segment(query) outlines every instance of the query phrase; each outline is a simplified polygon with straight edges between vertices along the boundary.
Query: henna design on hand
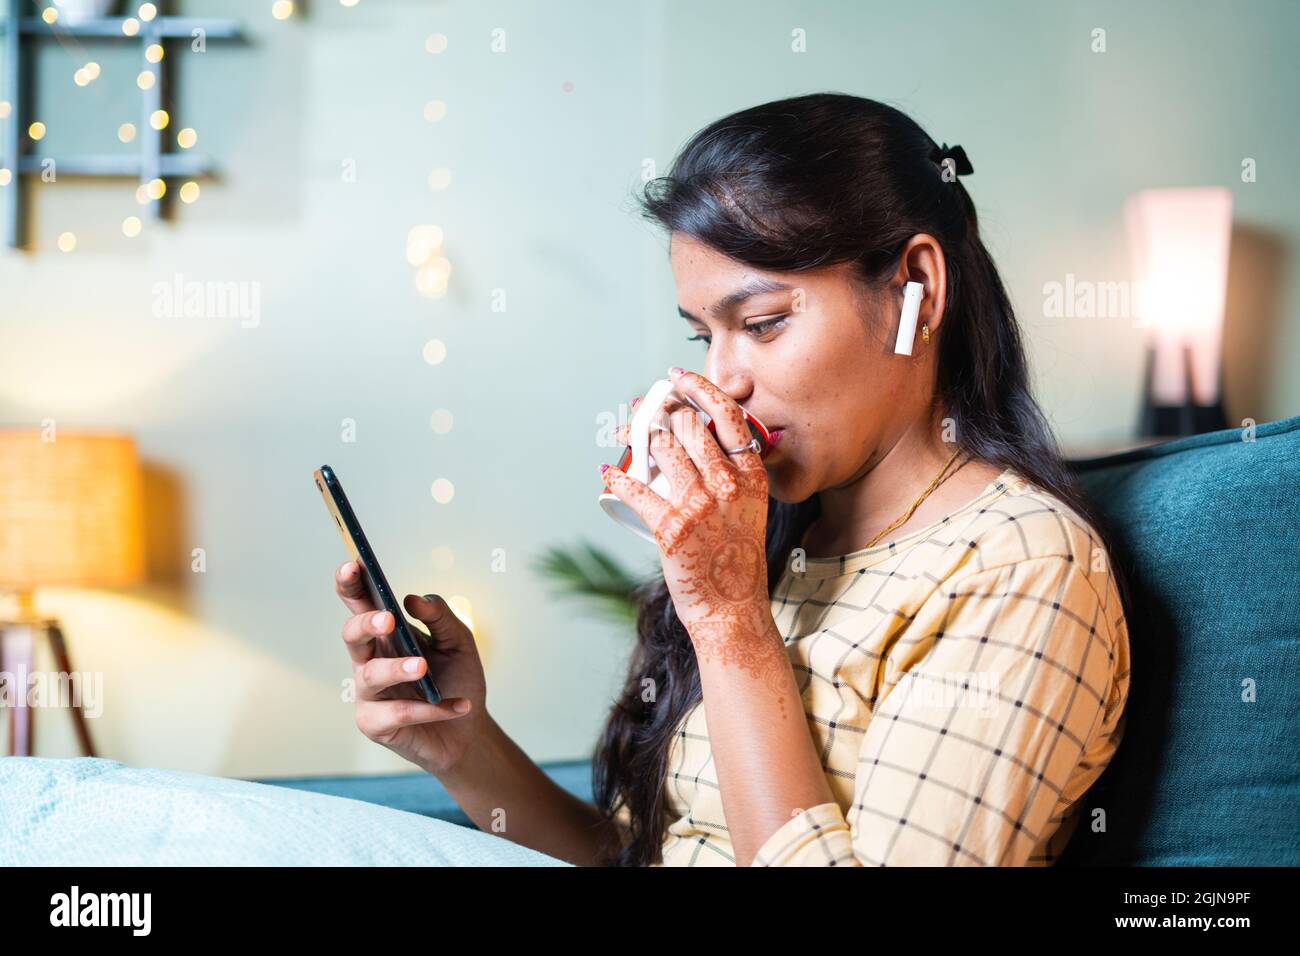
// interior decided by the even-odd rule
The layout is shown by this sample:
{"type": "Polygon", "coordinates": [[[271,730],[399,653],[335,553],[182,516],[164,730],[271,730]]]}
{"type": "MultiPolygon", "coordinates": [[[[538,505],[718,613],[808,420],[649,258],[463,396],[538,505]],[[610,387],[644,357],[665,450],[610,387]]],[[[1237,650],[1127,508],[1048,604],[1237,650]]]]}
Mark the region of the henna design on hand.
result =
{"type": "MultiPolygon", "coordinates": [[[[765,532],[768,501],[767,473],[760,454],[750,451],[727,454],[690,405],[672,400],[664,408],[672,427],[652,430],[649,441],[656,465],[669,479],[671,500],[665,500],[619,472],[605,475],[608,483],[639,510],[661,550],[665,578],[679,618],[690,636],[700,663],[737,667],[759,681],[777,697],[781,718],[786,718],[786,698],[795,683],[786,645],[772,618],[768,593],[765,532]]],[[[697,391],[708,397],[705,407],[718,409],[717,434],[749,434],[743,411],[708,380],[692,376],[697,391]]],[[[622,425],[615,433],[625,445],[631,429],[622,425]]]]}
{"type": "Polygon", "coordinates": [[[784,641],[771,622],[766,605],[756,609],[748,626],[741,619],[697,622],[689,631],[700,664],[736,665],[764,685],[777,700],[779,717],[783,720],[787,717],[785,698],[792,671],[784,641]],[[762,614],[768,614],[768,626],[764,628],[762,614]]]}
{"type": "Polygon", "coordinates": [[[682,546],[675,562],[679,572],[670,588],[679,613],[702,663],[739,666],[773,692],[778,701],[780,716],[785,719],[785,695],[792,671],[785,645],[773,622],[767,590],[767,563],[762,542],[766,513],[747,516],[748,527],[740,529],[707,524],[674,528],[677,534],[687,536],[691,544],[682,546]]]}
{"type": "Polygon", "coordinates": [[[744,453],[734,465],[738,475],[739,496],[756,502],[760,502],[765,516],[768,496],[768,481],[765,467],[759,453],[750,451],[744,453]]]}
{"type": "Polygon", "coordinates": [[[697,473],[674,495],[678,500],[677,506],[666,513],[654,527],[654,535],[665,559],[674,556],[683,542],[687,540],[697,526],[716,509],[716,503],[704,487],[703,480],[697,473]]]}

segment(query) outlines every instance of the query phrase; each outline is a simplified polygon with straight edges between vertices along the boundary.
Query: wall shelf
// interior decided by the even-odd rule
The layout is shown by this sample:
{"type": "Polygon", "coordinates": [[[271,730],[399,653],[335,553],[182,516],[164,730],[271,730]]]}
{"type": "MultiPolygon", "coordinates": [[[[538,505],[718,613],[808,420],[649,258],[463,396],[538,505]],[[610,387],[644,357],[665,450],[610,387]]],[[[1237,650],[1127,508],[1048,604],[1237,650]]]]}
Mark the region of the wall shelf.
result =
{"type": "MultiPolygon", "coordinates": [[[[134,178],[143,186],[155,179],[194,178],[210,174],[214,167],[206,155],[188,152],[169,152],[165,146],[163,132],[153,128],[149,118],[159,109],[169,110],[169,128],[179,125],[168,101],[170,64],[174,61],[168,50],[158,64],[147,62],[145,52],[152,43],[192,39],[197,31],[201,31],[205,41],[242,39],[241,29],[237,20],[158,16],[149,21],[139,21],[139,31],[130,37],[123,32],[124,17],[95,18],[66,25],[20,14],[26,0],[7,0],[8,17],[0,22],[0,33],[5,43],[5,88],[11,102],[11,113],[3,122],[3,137],[0,141],[0,168],[11,170],[12,178],[8,186],[0,187],[0,197],[5,201],[4,220],[5,243],[14,249],[24,245],[27,200],[24,177],[41,174],[43,162],[53,159],[59,173],[83,176],[134,178]],[[138,154],[42,155],[32,149],[40,145],[29,138],[28,126],[35,117],[36,102],[28,43],[65,37],[138,44],[144,70],[153,71],[158,79],[150,88],[142,91],[142,111],[137,133],[138,154]]],[[[161,199],[152,199],[141,208],[152,219],[162,218],[171,190],[161,199]]]]}

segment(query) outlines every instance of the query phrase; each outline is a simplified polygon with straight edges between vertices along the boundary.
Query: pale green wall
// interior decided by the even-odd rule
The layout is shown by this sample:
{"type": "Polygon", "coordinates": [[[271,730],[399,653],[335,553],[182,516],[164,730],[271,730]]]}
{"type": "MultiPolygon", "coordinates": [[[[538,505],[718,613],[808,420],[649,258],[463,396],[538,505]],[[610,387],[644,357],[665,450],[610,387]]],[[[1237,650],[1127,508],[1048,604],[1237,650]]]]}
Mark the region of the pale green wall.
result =
{"type": "MultiPolygon", "coordinates": [[[[588,754],[623,667],[631,637],[552,593],[527,567],[543,546],[589,538],[650,569],[654,555],[597,511],[595,466],[615,453],[597,444],[597,421],[674,363],[698,367],[702,350],[686,343],[660,236],[636,218],[629,198],[647,157],[662,170],[692,131],[727,112],[773,98],[829,88],[883,99],[911,113],[936,139],[964,144],[978,172],[966,182],[1025,325],[1041,397],[1067,446],[1122,440],[1135,416],[1142,344],[1127,320],[1044,319],[1041,286],[1069,274],[1105,282],[1129,278],[1120,205],[1129,192],[1153,185],[1228,185],[1253,255],[1234,259],[1234,276],[1260,267],[1267,293],[1229,318],[1229,414],[1266,421],[1299,413],[1297,293],[1293,285],[1300,197],[1287,161],[1300,151],[1292,100],[1300,81],[1292,49],[1300,14],[1295,3],[662,3],[326,2],[284,24],[260,1],[184,4],[181,11],[243,18],[252,41],[184,61],[178,122],[196,127],[222,172],[176,220],[126,241],[118,224],[135,210],[132,184],[65,180],[33,190],[35,252],[0,254],[0,424],[111,427],[135,432],[150,470],[156,512],[180,521],[158,544],[170,554],[152,586],[125,593],[47,591],[41,606],[63,616],[79,668],[104,671],[107,713],[92,726],[104,754],[135,764],[242,775],[369,771],[405,766],[359,735],[337,689],[348,670],[330,577],[343,555],[308,478],[326,460],[343,475],[396,588],[468,595],[486,648],[491,711],[538,760],[588,754]],[[260,283],[261,324],[242,329],[238,319],[156,319],[150,312],[152,286],[181,272],[188,278],[260,283]],[[407,229],[425,221],[443,226],[454,274],[445,300],[421,298],[403,254],[407,229]],[[425,176],[437,164],[453,168],[451,189],[430,193],[425,176]],[[437,476],[456,483],[455,501],[438,506],[427,490],[437,476]],[[430,367],[420,353],[431,337],[448,343],[447,361],[430,367]],[[436,407],[454,412],[453,431],[435,435],[428,420],[436,407]],[[442,123],[425,123],[422,105],[437,96],[450,106],[442,123]],[[455,550],[454,568],[436,572],[429,553],[438,544],[455,550]],[[426,54],[423,39],[436,29],[451,38],[445,54],[426,54]],[[1239,182],[1243,156],[1258,159],[1259,182],[1239,182]],[[187,554],[205,547],[208,572],[190,574],[187,554]],[[1092,28],[1107,29],[1108,53],[1089,52],[1092,28]],[[357,443],[339,441],[341,419],[358,421],[357,443]],[[62,230],[78,234],[75,253],[53,249],[62,230]],[[490,31],[505,29],[507,53],[489,52],[490,31]],[[490,311],[492,289],[506,289],[508,312],[490,311]],[[793,29],[806,30],[808,52],[790,52],[793,29]],[[506,572],[491,570],[492,548],[505,548],[506,572]],[[343,159],[356,160],[357,182],[342,181],[343,159]]],[[[116,125],[138,118],[134,57],[96,47],[102,78],[83,90],[71,83],[82,54],[49,44],[39,65],[47,150],[116,148],[116,125]]],[[[76,753],[64,714],[38,713],[39,753],[76,753]]]]}

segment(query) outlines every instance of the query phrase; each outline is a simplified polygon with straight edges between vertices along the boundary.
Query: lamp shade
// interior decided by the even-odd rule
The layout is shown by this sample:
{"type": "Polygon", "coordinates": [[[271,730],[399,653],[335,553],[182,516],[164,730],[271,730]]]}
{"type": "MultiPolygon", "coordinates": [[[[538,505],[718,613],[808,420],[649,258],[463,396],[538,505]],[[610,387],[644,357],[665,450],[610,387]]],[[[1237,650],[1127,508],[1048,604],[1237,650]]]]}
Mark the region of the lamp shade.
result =
{"type": "Polygon", "coordinates": [[[143,477],[132,437],[58,431],[53,440],[45,440],[39,430],[0,429],[0,590],[25,591],[48,586],[119,587],[141,582],[144,577],[143,477]]]}
{"type": "Polygon", "coordinates": [[[1149,343],[1154,353],[1150,399],[1159,405],[1214,405],[1220,400],[1219,381],[1232,211],[1232,194],[1224,187],[1150,189],[1131,196],[1125,203],[1125,219],[1136,282],[1136,310],[1140,326],[1148,330],[1149,343]],[[1187,385],[1184,349],[1191,350],[1192,384],[1187,385]]]}

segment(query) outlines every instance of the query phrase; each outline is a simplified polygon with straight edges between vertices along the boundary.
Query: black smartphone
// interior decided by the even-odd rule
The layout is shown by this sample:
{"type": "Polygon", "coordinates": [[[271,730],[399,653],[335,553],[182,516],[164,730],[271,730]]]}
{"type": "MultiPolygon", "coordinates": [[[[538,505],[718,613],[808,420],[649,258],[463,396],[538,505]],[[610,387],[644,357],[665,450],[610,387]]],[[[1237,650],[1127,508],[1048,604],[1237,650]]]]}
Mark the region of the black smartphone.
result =
{"type": "MultiPolygon", "coordinates": [[[[423,645],[432,647],[432,637],[408,620],[384,575],[337,477],[330,466],[322,465],[312,476],[349,553],[358,563],[375,609],[387,609],[394,616],[395,627],[388,637],[387,656],[423,656],[427,658],[423,645]],[[397,647],[393,648],[392,641],[396,641],[397,647]]],[[[426,700],[436,705],[443,698],[428,669],[416,683],[426,700]]]]}

